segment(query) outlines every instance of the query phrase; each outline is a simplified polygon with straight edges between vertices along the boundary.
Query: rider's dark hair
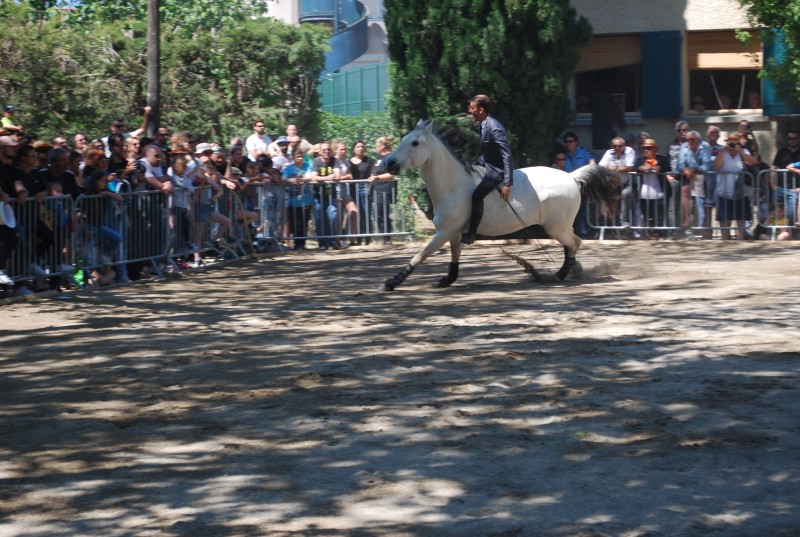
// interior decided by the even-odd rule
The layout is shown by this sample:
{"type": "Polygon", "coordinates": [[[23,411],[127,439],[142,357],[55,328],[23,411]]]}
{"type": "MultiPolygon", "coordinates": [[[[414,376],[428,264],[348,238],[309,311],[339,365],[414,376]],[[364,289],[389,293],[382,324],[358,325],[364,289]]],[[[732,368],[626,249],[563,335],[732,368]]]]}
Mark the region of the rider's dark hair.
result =
{"type": "Polygon", "coordinates": [[[491,113],[492,108],[493,104],[492,100],[487,96],[482,94],[479,94],[472,97],[471,102],[473,102],[479,107],[483,108],[487,113],[491,113]]]}

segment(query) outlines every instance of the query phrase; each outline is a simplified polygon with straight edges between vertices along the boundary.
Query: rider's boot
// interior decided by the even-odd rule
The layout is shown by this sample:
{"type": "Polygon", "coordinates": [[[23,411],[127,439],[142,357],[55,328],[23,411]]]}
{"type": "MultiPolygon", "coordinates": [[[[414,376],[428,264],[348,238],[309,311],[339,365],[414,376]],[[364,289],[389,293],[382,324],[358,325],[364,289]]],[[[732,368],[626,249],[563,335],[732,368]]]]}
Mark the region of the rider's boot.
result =
{"type": "Polygon", "coordinates": [[[473,244],[476,238],[477,230],[483,215],[484,209],[484,204],[482,198],[481,200],[473,201],[469,228],[467,233],[463,234],[460,241],[463,244],[473,244]]]}

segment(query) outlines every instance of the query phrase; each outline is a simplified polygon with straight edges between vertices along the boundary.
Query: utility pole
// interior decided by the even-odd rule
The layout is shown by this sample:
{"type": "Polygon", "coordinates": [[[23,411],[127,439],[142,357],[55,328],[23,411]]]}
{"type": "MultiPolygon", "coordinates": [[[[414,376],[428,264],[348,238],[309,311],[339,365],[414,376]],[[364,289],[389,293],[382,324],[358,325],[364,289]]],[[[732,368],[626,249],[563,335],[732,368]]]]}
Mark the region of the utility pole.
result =
{"type": "Polygon", "coordinates": [[[148,30],[147,104],[151,109],[151,119],[148,126],[147,136],[154,138],[160,123],[160,27],[159,0],[147,0],[148,30]]]}

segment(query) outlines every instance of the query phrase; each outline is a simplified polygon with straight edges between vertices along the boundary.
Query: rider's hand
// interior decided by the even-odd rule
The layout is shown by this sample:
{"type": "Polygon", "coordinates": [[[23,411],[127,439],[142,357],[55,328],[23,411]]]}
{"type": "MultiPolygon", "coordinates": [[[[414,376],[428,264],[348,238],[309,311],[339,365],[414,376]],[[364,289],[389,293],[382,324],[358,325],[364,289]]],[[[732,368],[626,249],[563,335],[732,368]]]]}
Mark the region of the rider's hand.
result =
{"type": "Polygon", "coordinates": [[[511,187],[510,185],[503,185],[501,192],[501,197],[502,195],[503,200],[508,200],[510,195],[511,187]]]}

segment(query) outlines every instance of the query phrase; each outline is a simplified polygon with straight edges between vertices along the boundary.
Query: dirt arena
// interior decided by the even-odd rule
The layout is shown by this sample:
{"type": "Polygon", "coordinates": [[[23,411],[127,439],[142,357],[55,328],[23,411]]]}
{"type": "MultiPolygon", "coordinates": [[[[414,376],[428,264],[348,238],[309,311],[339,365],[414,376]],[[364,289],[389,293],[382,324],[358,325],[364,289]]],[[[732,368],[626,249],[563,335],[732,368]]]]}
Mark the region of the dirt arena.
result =
{"type": "MultiPolygon", "coordinates": [[[[449,254],[434,255],[393,294],[378,294],[374,289],[411,257],[405,246],[283,256],[241,263],[171,279],[4,305],[0,350],[0,536],[244,536],[307,537],[718,536],[787,537],[800,535],[800,244],[717,242],[586,243],[581,252],[582,277],[562,283],[536,283],[492,244],[468,248],[462,260],[461,278],[451,290],[430,287],[445,272],[449,254]]],[[[557,269],[530,245],[509,247],[546,272],[557,269]]],[[[548,246],[560,265],[561,247],[548,246]]]]}

